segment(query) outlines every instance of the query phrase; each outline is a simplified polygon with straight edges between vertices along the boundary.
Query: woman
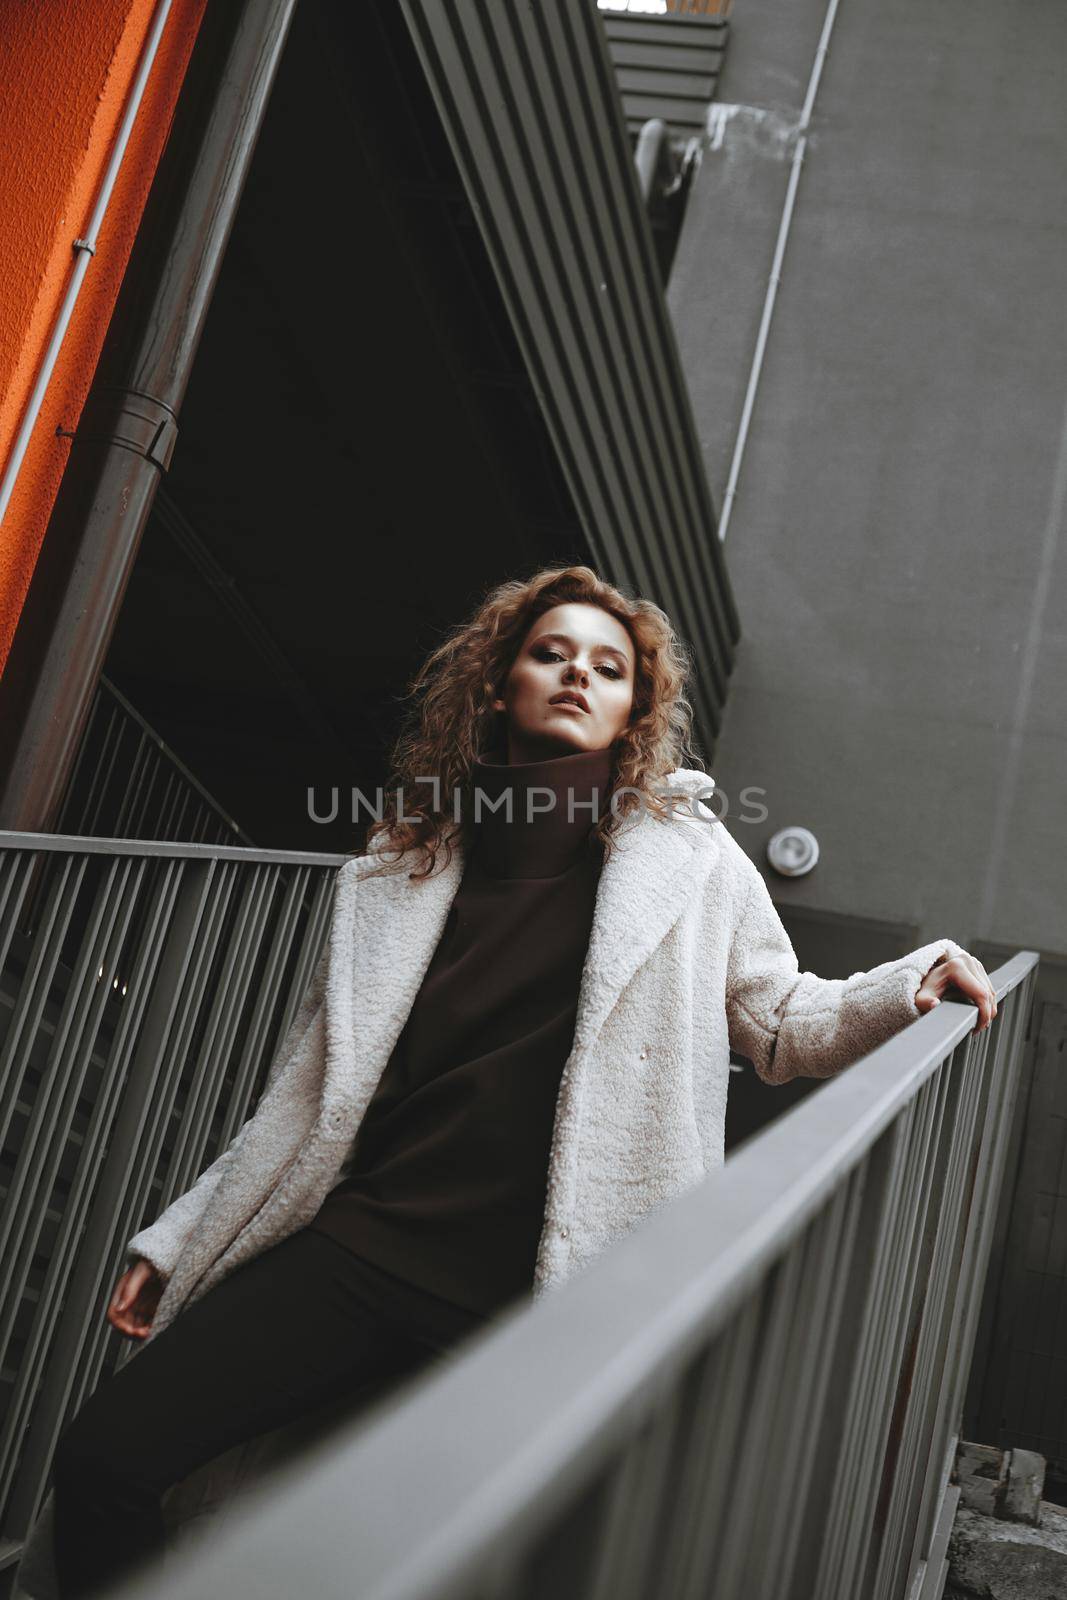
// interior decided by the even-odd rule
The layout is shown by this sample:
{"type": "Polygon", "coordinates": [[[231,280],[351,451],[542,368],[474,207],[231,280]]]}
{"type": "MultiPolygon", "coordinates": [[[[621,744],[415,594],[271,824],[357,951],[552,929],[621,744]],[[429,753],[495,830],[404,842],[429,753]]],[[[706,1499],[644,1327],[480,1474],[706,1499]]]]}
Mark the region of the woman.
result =
{"type": "Polygon", "coordinates": [[[580,565],[501,585],[429,658],[413,683],[410,715],[394,752],[392,793],[367,849],[338,873],[329,942],[252,1119],[194,1187],[132,1241],[107,1317],[142,1350],[90,1398],[60,1440],[55,1463],[55,1548],[61,1595],[90,1595],[162,1542],[160,1499],[167,1487],[230,1446],[357,1391],[413,1372],[520,1295],[547,1293],[650,1211],[721,1164],[730,1047],[747,1055],[767,1082],[832,1075],[915,1019],[954,984],[978,1006],[983,1029],[997,1009],[982,965],[948,938],[843,981],[802,974],[759,872],[706,805],[712,780],[678,764],[690,732],[686,656],[660,608],[628,597],[580,565]]]}

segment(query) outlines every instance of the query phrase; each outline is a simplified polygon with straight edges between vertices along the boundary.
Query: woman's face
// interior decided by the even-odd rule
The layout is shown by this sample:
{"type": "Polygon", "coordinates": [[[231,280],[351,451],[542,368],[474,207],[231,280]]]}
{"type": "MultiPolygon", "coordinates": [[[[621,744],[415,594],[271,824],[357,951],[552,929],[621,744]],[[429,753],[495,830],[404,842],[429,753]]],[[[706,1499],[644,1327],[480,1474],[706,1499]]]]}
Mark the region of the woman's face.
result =
{"type": "Polygon", "coordinates": [[[596,605],[575,602],[558,605],[539,617],[528,631],[506,679],[502,695],[492,701],[493,708],[506,714],[509,764],[544,759],[583,750],[606,749],[626,728],[633,704],[635,651],[627,629],[614,617],[596,605]],[[583,698],[587,709],[559,702],[558,696],[568,691],[583,698]]]}

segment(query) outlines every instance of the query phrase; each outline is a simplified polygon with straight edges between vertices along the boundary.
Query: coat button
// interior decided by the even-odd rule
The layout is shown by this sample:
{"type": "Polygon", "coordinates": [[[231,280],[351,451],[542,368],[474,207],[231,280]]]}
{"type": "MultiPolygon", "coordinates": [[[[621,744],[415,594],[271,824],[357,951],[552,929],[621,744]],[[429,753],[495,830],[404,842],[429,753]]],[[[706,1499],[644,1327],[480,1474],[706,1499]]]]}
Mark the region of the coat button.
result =
{"type": "Polygon", "coordinates": [[[640,1053],[640,1059],[645,1060],[647,1057],[648,1053],[647,1049],[642,1049],[640,1053]]]}
{"type": "Polygon", "coordinates": [[[561,1237],[565,1238],[569,1236],[569,1229],[565,1226],[561,1226],[559,1230],[561,1237]]]}

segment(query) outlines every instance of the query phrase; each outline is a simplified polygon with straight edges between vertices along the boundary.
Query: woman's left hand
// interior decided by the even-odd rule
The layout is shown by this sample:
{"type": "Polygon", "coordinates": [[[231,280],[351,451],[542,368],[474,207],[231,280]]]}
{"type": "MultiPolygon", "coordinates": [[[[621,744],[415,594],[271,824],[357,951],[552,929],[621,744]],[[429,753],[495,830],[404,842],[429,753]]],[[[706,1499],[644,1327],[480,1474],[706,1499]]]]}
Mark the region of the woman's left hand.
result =
{"type": "Polygon", "coordinates": [[[977,1033],[988,1027],[997,1013],[996,996],[982,963],[975,957],[966,952],[959,956],[943,956],[927,973],[914,997],[917,1009],[921,1012],[928,1011],[938,1004],[945,991],[953,987],[960,989],[967,998],[978,1006],[979,1018],[973,1032],[977,1033]]]}

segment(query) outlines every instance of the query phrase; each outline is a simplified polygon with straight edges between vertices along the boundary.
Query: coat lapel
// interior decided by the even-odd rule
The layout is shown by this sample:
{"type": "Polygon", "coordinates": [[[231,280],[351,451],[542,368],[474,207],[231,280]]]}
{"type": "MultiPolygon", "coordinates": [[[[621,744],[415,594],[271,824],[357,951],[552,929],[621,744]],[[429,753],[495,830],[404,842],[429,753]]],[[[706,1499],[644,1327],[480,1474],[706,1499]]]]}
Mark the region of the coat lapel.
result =
{"type": "Polygon", "coordinates": [[[377,878],[343,870],[338,878],[331,923],[329,972],[327,978],[327,1037],[323,1113],[327,1118],[342,1113],[344,1124],[363,1113],[410,1012],[442,932],[464,868],[462,850],[456,849],[449,864],[440,866],[430,878],[412,884],[407,875],[414,863],[408,862],[377,878]]]}
{"type": "Polygon", "coordinates": [[[627,982],[658,946],[680,916],[690,895],[697,894],[709,869],[712,852],[698,848],[705,826],[678,818],[659,820],[650,812],[638,812],[637,819],[615,836],[615,848],[602,868],[579,995],[574,1041],[576,1051],[591,1046],[627,982]]]}
{"type": "MultiPolygon", "coordinates": [[[[451,860],[421,882],[410,882],[406,866],[375,878],[344,870],[339,875],[333,913],[327,992],[327,1046],[322,1115],[348,1126],[363,1113],[410,1012],[445,925],[466,864],[462,844],[455,843],[451,860]]],[[[699,847],[707,826],[679,816],[662,821],[644,808],[633,814],[614,837],[614,846],[601,871],[579,996],[574,1040],[575,1053],[589,1048],[630,977],[663,939],[705,877],[715,852],[699,847]]],[[[711,788],[708,776],[679,769],[668,781],[673,790],[693,790],[684,780],[696,776],[704,788],[711,788]]]]}

